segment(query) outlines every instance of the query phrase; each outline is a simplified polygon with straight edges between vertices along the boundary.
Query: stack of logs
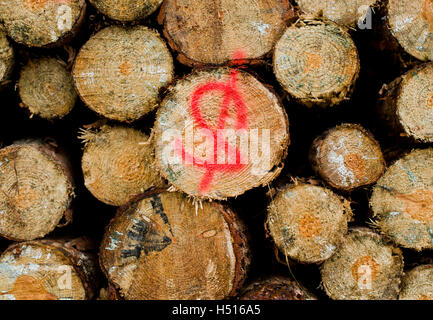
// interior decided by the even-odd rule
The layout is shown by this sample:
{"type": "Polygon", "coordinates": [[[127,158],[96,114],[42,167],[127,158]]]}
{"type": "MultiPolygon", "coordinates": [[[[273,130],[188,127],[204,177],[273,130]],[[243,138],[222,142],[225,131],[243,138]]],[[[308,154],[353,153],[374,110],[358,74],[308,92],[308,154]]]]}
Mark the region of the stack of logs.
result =
{"type": "Polygon", "coordinates": [[[433,63],[433,2],[429,0],[348,0],[344,1],[290,0],[138,0],[0,0],[0,84],[2,96],[16,95],[18,102],[1,109],[21,107],[20,112],[40,123],[61,123],[89,111],[99,119],[93,123],[79,122],[75,135],[82,146],[81,165],[78,169],[70,150],[50,138],[40,138],[38,132],[0,148],[0,236],[8,241],[0,257],[0,299],[276,299],[299,300],[325,298],[338,299],[433,299],[433,265],[424,253],[433,247],[433,63]],[[358,98],[357,89],[368,81],[368,72],[363,73],[362,48],[355,40],[372,27],[380,40],[375,45],[403,65],[397,77],[372,94],[378,105],[364,110],[379,128],[338,116],[358,98]],[[60,228],[73,223],[84,186],[99,202],[119,209],[106,227],[102,240],[92,234],[63,234],[60,228]],[[265,233],[274,262],[284,265],[283,271],[263,274],[251,272],[259,254],[254,245],[265,233]],[[331,117],[334,121],[311,140],[299,136],[302,113],[312,118],[331,117]],[[242,216],[235,211],[238,196],[246,204],[258,194],[267,195],[262,225],[250,228],[261,209],[247,206],[242,216]],[[321,288],[303,284],[302,268],[313,266],[320,275],[321,288]],[[406,254],[416,257],[413,265],[404,265],[406,254]],[[383,148],[383,141],[396,141],[393,150],[383,148]],[[293,168],[301,158],[303,170],[293,168]]]}

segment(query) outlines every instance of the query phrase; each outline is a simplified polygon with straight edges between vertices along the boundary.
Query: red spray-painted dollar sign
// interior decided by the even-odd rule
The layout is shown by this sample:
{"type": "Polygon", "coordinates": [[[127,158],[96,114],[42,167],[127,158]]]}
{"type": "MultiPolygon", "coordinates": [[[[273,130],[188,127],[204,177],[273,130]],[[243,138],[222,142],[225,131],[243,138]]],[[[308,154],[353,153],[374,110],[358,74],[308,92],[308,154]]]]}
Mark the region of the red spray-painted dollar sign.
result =
{"type": "MultiPolygon", "coordinates": [[[[196,157],[186,152],[185,148],[181,141],[177,140],[175,146],[176,151],[182,156],[182,160],[192,164],[197,167],[206,169],[199,186],[199,190],[200,194],[206,194],[211,186],[216,171],[235,172],[241,170],[244,166],[240,149],[229,144],[225,136],[223,146],[217,143],[218,139],[218,130],[226,129],[226,125],[229,108],[231,105],[235,108],[237,117],[236,130],[247,129],[248,127],[247,113],[248,109],[244,101],[242,96],[237,89],[236,84],[239,71],[236,68],[230,71],[230,77],[228,82],[221,82],[211,81],[201,86],[194,91],[191,97],[191,111],[195,124],[201,129],[208,130],[212,132],[214,144],[213,161],[207,161],[196,157]],[[223,92],[223,98],[218,121],[217,128],[211,128],[204,119],[201,112],[200,103],[203,96],[216,91],[223,92]],[[230,164],[226,163],[222,164],[218,164],[218,155],[221,150],[224,146],[224,154],[235,154],[236,160],[234,164],[230,164]]],[[[243,53],[239,51],[234,54],[234,59],[235,63],[242,64],[243,53]]]]}

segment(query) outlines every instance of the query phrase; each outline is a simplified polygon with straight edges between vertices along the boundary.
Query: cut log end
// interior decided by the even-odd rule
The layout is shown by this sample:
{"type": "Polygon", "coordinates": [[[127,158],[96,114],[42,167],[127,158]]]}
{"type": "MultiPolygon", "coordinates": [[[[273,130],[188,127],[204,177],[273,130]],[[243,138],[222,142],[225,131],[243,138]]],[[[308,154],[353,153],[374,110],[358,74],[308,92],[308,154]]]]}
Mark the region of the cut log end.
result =
{"type": "Polygon", "coordinates": [[[281,253],[301,263],[319,263],[324,261],[333,255],[343,240],[343,238],[347,231],[347,226],[352,214],[349,206],[330,190],[322,187],[304,184],[298,184],[289,186],[279,192],[271,202],[268,208],[268,213],[267,226],[270,234],[281,253]]]}
{"type": "Polygon", "coordinates": [[[376,223],[383,233],[399,245],[404,247],[418,250],[429,249],[433,248],[432,238],[433,214],[433,149],[416,150],[404,157],[388,168],[382,178],[378,180],[377,184],[374,188],[370,203],[376,223]]]}
{"type": "Polygon", "coordinates": [[[86,300],[94,297],[97,281],[98,268],[96,255],[81,252],[68,246],[63,242],[47,240],[17,243],[10,246],[0,257],[0,300],[86,300]]]}
{"type": "Polygon", "coordinates": [[[274,57],[274,72],[282,87],[299,102],[309,107],[317,105],[324,107],[334,106],[349,98],[352,92],[359,73],[360,65],[357,49],[349,34],[341,27],[329,21],[313,20],[302,20],[287,29],[276,45],[274,57]]]}
{"type": "Polygon", "coordinates": [[[238,70],[220,69],[197,72],[180,81],[169,91],[158,112],[154,130],[156,149],[156,162],[162,175],[176,188],[198,198],[223,199],[240,195],[253,188],[270,183],[281,171],[289,143],[288,118],[276,95],[248,73],[238,70]]]}
{"type": "Polygon", "coordinates": [[[31,240],[45,236],[56,227],[64,216],[69,217],[70,206],[73,195],[73,186],[70,174],[61,157],[53,152],[50,146],[35,141],[16,144],[0,150],[0,235],[15,240],[31,240]]]}
{"type": "Polygon", "coordinates": [[[97,199],[109,205],[120,206],[124,205],[137,195],[145,192],[152,188],[162,187],[162,181],[157,171],[152,168],[154,162],[153,147],[149,140],[149,137],[140,131],[130,128],[118,126],[114,127],[108,126],[104,126],[94,131],[90,130],[84,131],[81,136],[85,143],[85,147],[82,162],[82,168],[86,187],[97,199]]]}
{"type": "Polygon", "coordinates": [[[398,95],[394,101],[397,120],[407,136],[411,137],[416,140],[422,142],[433,142],[433,64],[429,63],[415,69],[403,76],[402,82],[400,83],[398,95]]]}
{"type": "Polygon", "coordinates": [[[6,33],[0,30],[0,90],[7,81],[9,81],[13,71],[14,65],[14,51],[12,46],[10,42],[6,37],[6,33]]]}
{"type": "Polygon", "coordinates": [[[66,69],[64,63],[54,58],[42,58],[30,60],[27,65],[22,68],[18,85],[19,89],[19,93],[23,106],[28,109],[32,115],[37,115],[42,118],[47,119],[55,119],[64,117],[72,110],[75,105],[77,98],[71,74],[66,69]]]}
{"type": "Polygon", "coordinates": [[[378,0],[348,0],[344,1],[302,0],[296,0],[301,10],[305,15],[316,17],[323,17],[336,23],[353,29],[359,22],[363,22],[368,16],[370,8],[374,7],[378,0]]]}
{"type": "Polygon", "coordinates": [[[244,289],[243,293],[240,297],[240,300],[316,300],[315,296],[310,293],[304,288],[295,281],[285,277],[273,277],[262,280],[254,282],[244,289]]]}
{"type": "Polygon", "coordinates": [[[9,36],[15,41],[30,47],[43,47],[59,45],[67,40],[76,33],[84,19],[86,5],[85,0],[64,0],[60,1],[48,0],[0,0],[0,19],[3,23],[9,36]]]}
{"type": "Polygon", "coordinates": [[[222,65],[231,61],[235,52],[242,51],[244,54],[243,61],[261,59],[271,51],[284,30],[287,21],[295,16],[293,9],[288,0],[258,0],[254,1],[244,0],[237,1],[223,0],[212,2],[201,0],[168,0],[163,8],[162,13],[165,34],[170,44],[180,55],[179,60],[188,65],[198,65],[205,64],[222,65]]]}
{"type": "Polygon", "coordinates": [[[233,213],[217,203],[202,202],[198,209],[183,195],[178,193],[162,193],[146,198],[120,210],[107,229],[101,247],[100,257],[102,266],[109,280],[119,291],[122,297],[129,300],[144,299],[221,299],[236,295],[243,283],[249,261],[247,244],[242,226],[233,213]]]}
{"type": "Polygon", "coordinates": [[[73,72],[76,87],[79,94],[88,107],[103,116],[115,120],[129,122],[139,119],[154,109],[159,104],[159,91],[173,80],[174,67],[171,55],[164,42],[156,31],[140,26],[130,28],[114,26],[110,26],[97,33],[82,47],[76,59],[73,72]]]}
{"type": "Polygon", "coordinates": [[[90,0],[90,2],[98,11],[112,19],[124,22],[128,22],[142,19],[148,16],[157,10],[163,1],[164,0],[145,0],[141,1],[131,0],[90,0]]]}
{"type": "Polygon", "coordinates": [[[357,228],[352,230],[346,237],[342,245],[335,255],[325,262],[321,268],[322,282],[326,292],[331,299],[338,300],[393,300],[397,299],[400,288],[400,280],[403,273],[403,257],[400,250],[392,246],[385,243],[380,235],[368,229],[361,228],[357,228]]]}
{"type": "Polygon", "coordinates": [[[401,292],[399,298],[401,300],[433,300],[433,265],[420,265],[406,273],[402,280],[402,287],[401,292]]]}
{"type": "Polygon", "coordinates": [[[357,188],[375,183],[385,171],[385,161],[379,144],[372,136],[372,135],[359,125],[345,124],[327,131],[313,142],[310,153],[310,160],[314,169],[328,184],[337,189],[347,191],[351,191],[357,188]]]}
{"type": "Polygon", "coordinates": [[[387,9],[388,13],[388,22],[391,32],[406,52],[420,60],[425,61],[433,59],[433,1],[429,0],[389,0],[387,9]]]}

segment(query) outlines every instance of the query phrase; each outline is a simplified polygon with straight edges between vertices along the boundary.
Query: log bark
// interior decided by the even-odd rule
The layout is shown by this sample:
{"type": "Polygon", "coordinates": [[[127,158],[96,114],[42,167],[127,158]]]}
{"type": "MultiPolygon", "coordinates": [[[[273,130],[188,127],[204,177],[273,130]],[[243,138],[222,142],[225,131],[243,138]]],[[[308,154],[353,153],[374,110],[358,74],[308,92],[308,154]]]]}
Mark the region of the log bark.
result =
{"type": "Polygon", "coordinates": [[[164,25],[164,33],[171,47],[178,52],[178,61],[190,66],[211,65],[221,65],[226,64],[233,60],[244,63],[262,59],[271,51],[284,30],[287,23],[296,17],[293,8],[287,0],[259,0],[255,1],[243,0],[238,1],[220,0],[211,2],[202,0],[167,0],[164,4],[160,13],[160,23],[164,25]],[[240,58],[235,54],[240,51],[244,54],[240,58]]]}
{"type": "Polygon", "coordinates": [[[288,28],[276,45],[273,63],[275,76],[281,85],[295,100],[309,107],[316,106],[331,107],[349,99],[352,93],[359,74],[360,64],[357,48],[346,30],[332,22],[320,20],[300,20],[288,28]]]}
{"type": "Polygon", "coordinates": [[[239,299],[242,300],[317,300],[317,298],[302,286],[295,281],[287,277],[275,276],[276,277],[271,277],[251,283],[248,287],[244,289],[239,299]]]}
{"type": "Polygon", "coordinates": [[[405,274],[402,280],[402,288],[399,296],[399,300],[433,300],[433,265],[421,265],[414,268],[405,274]]]}
{"type": "Polygon", "coordinates": [[[367,11],[375,7],[378,0],[347,0],[343,1],[329,0],[297,0],[301,13],[307,16],[318,18],[322,17],[343,26],[350,28],[355,28],[358,23],[363,23],[371,12],[367,11]]]}
{"type": "Polygon", "coordinates": [[[112,19],[124,22],[129,22],[142,19],[148,16],[157,10],[161,4],[163,0],[143,0],[139,1],[133,0],[88,0],[98,11],[112,19]]]}
{"type": "Polygon", "coordinates": [[[433,102],[433,97],[432,93],[433,87],[433,63],[427,63],[418,66],[398,78],[388,85],[385,85],[381,91],[381,97],[378,106],[378,113],[380,117],[392,134],[408,138],[416,142],[423,142],[428,143],[433,142],[433,114],[432,110],[433,102]]]}
{"type": "Polygon", "coordinates": [[[342,242],[347,230],[347,225],[352,216],[350,205],[330,190],[323,187],[300,183],[296,183],[280,189],[273,198],[268,208],[268,215],[266,224],[268,233],[272,238],[276,246],[283,255],[301,263],[320,263],[330,258],[336,251],[342,242]]]}
{"type": "Polygon", "coordinates": [[[247,72],[231,69],[222,68],[196,72],[177,82],[176,86],[172,87],[163,101],[158,112],[154,130],[156,150],[156,163],[162,175],[166,179],[177,189],[198,198],[223,199],[240,195],[253,188],[269,183],[281,172],[288,145],[290,144],[287,115],[276,95],[247,72]]]}
{"type": "Polygon", "coordinates": [[[343,124],[327,131],[317,138],[314,141],[310,151],[310,161],[316,173],[322,177],[327,183],[338,190],[347,191],[351,191],[357,188],[375,183],[381,176],[385,170],[385,161],[379,143],[373,138],[372,134],[359,125],[349,124],[343,124]]]}
{"type": "Polygon", "coordinates": [[[150,189],[163,187],[163,183],[158,173],[153,167],[154,162],[153,145],[147,135],[135,129],[121,126],[116,126],[102,125],[104,126],[87,130],[83,130],[80,137],[85,144],[82,160],[82,168],[84,176],[84,181],[87,188],[96,198],[105,203],[110,205],[119,206],[125,205],[137,195],[145,192],[150,189]]]}
{"type": "Polygon", "coordinates": [[[74,185],[70,165],[65,157],[55,146],[41,141],[21,141],[0,150],[0,235],[6,238],[14,240],[32,240],[43,237],[54,230],[56,226],[66,224],[71,221],[71,203],[74,196],[74,185]]]}
{"type": "Polygon", "coordinates": [[[418,149],[401,158],[388,168],[386,172],[373,189],[370,204],[375,222],[381,232],[402,247],[414,249],[418,251],[433,248],[432,238],[433,218],[433,174],[432,170],[433,164],[433,148],[426,149],[418,149]]]}
{"type": "Polygon", "coordinates": [[[423,61],[432,60],[433,56],[433,2],[430,0],[388,0],[387,7],[387,22],[392,35],[397,39],[399,43],[406,52],[416,58],[423,61]]]}
{"type": "Polygon", "coordinates": [[[13,72],[15,59],[14,56],[14,50],[3,29],[0,29],[0,89],[4,88],[7,84],[11,82],[11,77],[13,72]]]}
{"type": "Polygon", "coordinates": [[[0,300],[85,300],[92,299],[97,291],[100,279],[100,272],[98,267],[96,254],[78,250],[76,246],[77,241],[83,243],[84,239],[77,239],[72,241],[56,240],[45,240],[24,242],[13,244],[6,249],[0,257],[0,300]]]}
{"type": "Polygon", "coordinates": [[[172,81],[174,69],[172,58],[170,53],[164,42],[157,32],[144,26],[126,27],[110,26],[98,32],[81,48],[74,65],[73,74],[76,87],[78,93],[87,106],[94,111],[107,118],[125,122],[131,122],[137,120],[156,108],[159,102],[159,91],[172,81]]]}
{"type": "Polygon", "coordinates": [[[249,263],[249,252],[243,225],[232,211],[217,203],[203,202],[194,206],[184,195],[177,193],[162,193],[152,195],[120,209],[108,227],[101,245],[100,258],[102,267],[109,280],[118,290],[120,297],[128,300],[155,299],[222,299],[236,295],[243,283],[249,263]]]}
{"type": "Polygon", "coordinates": [[[66,70],[66,65],[64,62],[54,58],[45,57],[43,58],[32,59],[22,68],[18,83],[19,95],[22,102],[21,106],[29,111],[32,118],[34,114],[45,119],[52,120],[62,118],[68,114],[74,108],[77,98],[72,77],[69,71],[66,70]]]}
{"type": "Polygon", "coordinates": [[[325,262],[321,268],[322,280],[323,286],[329,297],[335,300],[397,300],[400,289],[401,277],[403,274],[403,257],[401,251],[395,247],[386,243],[380,235],[366,228],[354,228],[346,237],[342,245],[335,255],[325,262]]]}
{"type": "Polygon", "coordinates": [[[4,25],[8,34],[14,41],[30,47],[50,47],[62,45],[71,39],[78,31],[85,17],[86,1],[84,0],[0,0],[0,20],[4,25]]]}

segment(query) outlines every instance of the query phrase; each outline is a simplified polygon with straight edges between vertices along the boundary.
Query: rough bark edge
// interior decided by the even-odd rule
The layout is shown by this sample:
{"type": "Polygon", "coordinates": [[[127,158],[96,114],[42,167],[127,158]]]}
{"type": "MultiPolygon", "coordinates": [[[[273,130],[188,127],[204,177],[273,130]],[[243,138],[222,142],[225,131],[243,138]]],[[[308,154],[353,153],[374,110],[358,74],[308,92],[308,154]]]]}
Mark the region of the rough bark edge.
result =
{"type": "MultiPolygon", "coordinates": [[[[240,194],[230,197],[231,198],[236,198],[255,188],[267,186],[279,176],[285,167],[285,163],[288,153],[288,149],[291,144],[290,123],[287,112],[281,97],[271,85],[264,83],[257,73],[245,69],[245,66],[241,66],[237,65],[236,67],[222,66],[199,67],[194,69],[192,72],[181,77],[178,77],[171,82],[164,90],[164,97],[161,101],[156,113],[154,125],[152,126],[150,137],[154,144],[155,144],[155,125],[160,114],[161,110],[161,104],[167,99],[173,97],[173,92],[178,82],[182,81],[190,77],[194,77],[203,72],[211,72],[223,68],[232,69],[236,69],[251,76],[275,96],[278,104],[283,111],[285,122],[287,129],[287,139],[281,147],[283,151],[280,163],[274,165],[269,171],[274,173],[270,176],[269,181],[265,182],[257,183],[251,188],[240,194]]],[[[160,174],[161,178],[169,184],[169,191],[178,191],[184,193],[184,192],[172,184],[168,179],[163,169],[155,157],[155,161],[152,166],[156,168],[160,174]]],[[[197,196],[187,195],[198,201],[204,200],[207,201],[224,201],[228,198],[213,198],[206,196],[197,196]]],[[[156,145],[155,145],[154,151],[156,154],[156,145]]]]}
{"type": "MultiPolygon", "coordinates": [[[[236,258],[235,273],[232,290],[226,298],[230,298],[236,295],[240,290],[245,282],[251,259],[251,255],[248,243],[248,239],[245,226],[236,214],[232,210],[218,202],[213,202],[213,204],[222,215],[229,228],[233,245],[234,253],[236,258]]],[[[127,204],[120,207],[105,229],[105,233],[108,233],[111,227],[112,223],[127,211],[135,208],[139,201],[149,198],[155,195],[167,192],[171,192],[166,188],[152,190],[137,196],[127,204]]],[[[105,247],[104,241],[102,241],[99,250],[99,266],[108,281],[108,298],[111,300],[125,300],[118,285],[111,281],[110,277],[103,263],[102,254],[101,254],[105,247]]]]}
{"type": "Polygon", "coordinates": [[[414,137],[411,133],[407,132],[403,125],[397,109],[397,101],[401,98],[402,85],[406,79],[414,73],[420,72],[429,66],[432,62],[427,62],[419,65],[408,71],[388,84],[383,85],[379,93],[379,99],[376,108],[380,119],[390,131],[401,138],[413,143],[426,143],[433,142],[419,138],[414,137]]]}
{"type": "Polygon", "coordinates": [[[100,278],[98,272],[99,272],[96,254],[92,254],[84,251],[89,249],[86,244],[90,240],[83,238],[79,238],[72,240],[53,240],[49,239],[28,241],[15,243],[13,244],[3,251],[1,255],[23,245],[34,245],[32,244],[58,249],[70,262],[76,273],[79,277],[84,288],[87,300],[90,300],[94,298],[98,287],[100,278]]]}
{"type": "MultiPolygon", "coordinates": [[[[327,130],[314,140],[310,148],[309,155],[309,159],[311,166],[313,170],[318,176],[322,177],[326,176],[323,173],[323,168],[320,164],[316,155],[317,149],[321,149],[323,143],[327,136],[332,132],[337,129],[342,129],[346,128],[351,129],[355,129],[360,131],[368,137],[382,150],[380,145],[371,132],[362,126],[358,124],[343,123],[335,127],[331,128],[327,130]]],[[[355,188],[346,187],[342,186],[338,186],[328,180],[323,178],[327,185],[335,189],[342,191],[346,193],[363,188],[365,188],[371,185],[375,184],[375,181],[367,185],[363,185],[355,188]]],[[[382,160],[383,168],[380,176],[382,176],[386,170],[386,163],[382,153],[382,160]]]]}
{"type": "MultiPolygon", "coordinates": [[[[163,26],[163,34],[170,48],[177,54],[176,58],[180,63],[189,67],[198,68],[203,68],[207,66],[213,67],[224,66],[247,65],[253,67],[263,65],[265,59],[267,59],[273,55],[274,48],[280,37],[281,37],[285,30],[281,31],[279,36],[277,36],[272,49],[267,53],[258,58],[254,58],[233,60],[229,60],[221,64],[204,63],[188,57],[180,51],[180,47],[170,35],[166,26],[166,3],[170,0],[165,0],[160,7],[160,11],[157,18],[157,21],[159,25],[163,26]]],[[[286,26],[291,24],[298,19],[297,15],[298,13],[294,5],[288,0],[281,0],[283,5],[286,9],[286,13],[283,17],[283,21],[286,26]]]]}
{"type": "MultiPolygon", "coordinates": [[[[16,153],[20,147],[29,145],[33,146],[51,160],[55,162],[56,167],[64,174],[67,179],[68,187],[68,192],[69,198],[63,214],[58,225],[54,227],[55,228],[46,234],[51,233],[55,229],[65,227],[73,222],[73,217],[72,202],[76,195],[74,191],[75,183],[72,172],[73,172],[72,165],[69,160],[58,146],[55,141],[50,138],[46,138],[43,140],[37,140],[33,139],[21,140],[15,142],[6,148],[11,148],[11,152],[16,153]],[[61,223],[64,218],[65,223],[61,223]]],[[[0,234],[0,236],[8,240],[15,241],[23,241],[23,239],[18,239],[0,234]]],[[[30,240],[25,241],[34,241],[41,238],[30,240]]]]}

